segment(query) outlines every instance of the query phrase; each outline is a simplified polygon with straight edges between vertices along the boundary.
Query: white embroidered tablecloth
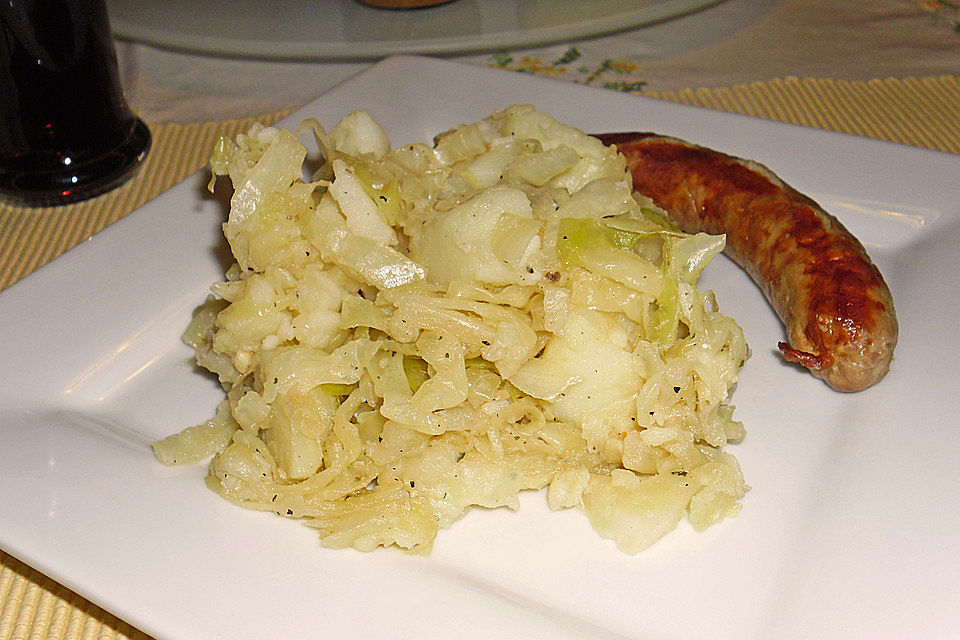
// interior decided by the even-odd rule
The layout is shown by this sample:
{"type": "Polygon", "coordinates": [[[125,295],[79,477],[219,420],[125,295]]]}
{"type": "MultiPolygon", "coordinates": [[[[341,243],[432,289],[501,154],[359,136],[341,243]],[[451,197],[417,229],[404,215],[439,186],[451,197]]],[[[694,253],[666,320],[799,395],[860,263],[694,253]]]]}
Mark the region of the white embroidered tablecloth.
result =
{"type": "MultiPolygon", "coordinates": [[[[633,92],[728,86],[787,77],[851,80],[942,76],[960,74],[960,4],[952,0],[727,0],[715,6],[684,17],[606,37],[527,50],[492,52],[455,58],[471,62],[633,92]]],[[[131,102],[148,121],[186,121],[244,117],[299,106],[366,67],[369,62],[276,62],[207,57],[121,41],[118,48],[124,84],[131,102]]]]}

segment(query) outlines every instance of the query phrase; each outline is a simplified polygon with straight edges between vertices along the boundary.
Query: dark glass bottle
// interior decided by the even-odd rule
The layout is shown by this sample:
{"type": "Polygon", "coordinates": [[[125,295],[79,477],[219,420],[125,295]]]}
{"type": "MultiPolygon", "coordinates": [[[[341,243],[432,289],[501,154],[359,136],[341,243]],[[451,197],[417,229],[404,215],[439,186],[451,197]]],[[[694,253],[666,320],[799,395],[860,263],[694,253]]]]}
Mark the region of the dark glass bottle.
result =
{"type": "Polygon", "coordinates": [[[56,205],[85,199],[112,189],[127,180],[139,166],[150,147],[150,132],[128,107],[119,80],[117,61],[103,0],[1,0],[0,5],[0,196],[13,202],[32,205],[56,205]]]}

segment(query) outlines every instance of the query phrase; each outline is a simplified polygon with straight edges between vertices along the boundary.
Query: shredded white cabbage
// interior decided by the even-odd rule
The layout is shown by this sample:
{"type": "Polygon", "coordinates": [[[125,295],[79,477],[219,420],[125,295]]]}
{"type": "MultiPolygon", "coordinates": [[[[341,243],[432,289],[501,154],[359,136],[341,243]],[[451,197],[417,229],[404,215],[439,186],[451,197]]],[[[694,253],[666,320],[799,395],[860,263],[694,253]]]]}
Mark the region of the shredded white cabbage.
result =
{"type": "Polygon", "coordinates": [[[323,545],[367,550],[389,545],[428,553],[437,534],[475,506],[517,508],[520,490],[546,488],[551,509],[583,508],[596,530],[630,554],[646,548],[687,517],[698,531],[737,512],[746,489],[737,460],[721,449],[745,435],[726,402],[749,351],[741,331],[695,283],[706,264],[723,248],[723,237],[684,235],[669,228],[659,210],[632,197],[624,158],[598,141],[528,106],[512,106],[478,122],[439,135],[434,145],[415,144],[392,150],[384,131],[364,111],[350,114],[329,132],[310,122],[325,161],[311,182],[302,179],[306,149],[291,132],[256,125],[234,142],[221,140],[211,161],[215,175],[229,175],[235,189],[224,232],[237,261],[185,333],[199,364],[218,375],[227,395],[213,420],[155,443],[156,456],[165,464],[193,463],[212,455],[207,484],[235,504],[302,519],[319,531],[323,545]]]}

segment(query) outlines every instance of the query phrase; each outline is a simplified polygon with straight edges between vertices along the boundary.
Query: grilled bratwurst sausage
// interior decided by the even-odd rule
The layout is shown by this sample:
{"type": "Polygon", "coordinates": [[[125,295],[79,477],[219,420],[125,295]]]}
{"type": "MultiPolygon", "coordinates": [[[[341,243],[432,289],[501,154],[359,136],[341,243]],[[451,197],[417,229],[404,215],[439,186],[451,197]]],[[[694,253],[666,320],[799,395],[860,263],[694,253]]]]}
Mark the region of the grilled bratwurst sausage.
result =
{"type": "Polygon", "coordinates": [[[871,261],[862,245],[832,216],[807,197],[787,185],[764,166],[671,138],[648,133],[617,133],[597,136],[606,144],[614,145],[627,159],[635,191],[650,198],[665,209],[683,231],[726,234],[726,253],[756,281],[786,327],[787,341],[778,344],[784,358],[807,367],[811,373],[839,391],[858,391],[875,384],[887,373],[899,332],[891,294],[876,266],[871,261]]]}

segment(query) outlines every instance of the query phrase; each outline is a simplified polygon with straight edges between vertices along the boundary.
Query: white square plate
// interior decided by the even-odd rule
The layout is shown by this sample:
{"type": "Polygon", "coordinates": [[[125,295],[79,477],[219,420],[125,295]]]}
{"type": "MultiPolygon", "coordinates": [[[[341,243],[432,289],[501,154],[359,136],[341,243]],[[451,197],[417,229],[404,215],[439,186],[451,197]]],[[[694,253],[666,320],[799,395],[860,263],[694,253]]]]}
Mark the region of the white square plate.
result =
{"type": "Polygon", "coordinates": [[[775,350],[783,331],[756,287],[727,258],[718,258],[705,273],[702,286],[716,290],[721,309],[741,322],[753,351],[733,400],[749,434],[743,444],[731,447],[752,487],[740,515],[698,535],[685,525],[639,556],[628,557],[594,534],[581,511],[550,513],[542,493],[524,495],[520,512],[476,510],[440,536],[430,557],[411,557],[390,549],[369,554],[323,549],[312,530],[291,521],[234,507],[203,487],[204,466],[168,469],[155,462],[148,443],[211,416],[222,392],[196,369],[179,336],[210,285],[223,274],[222,203],[203,194],[206,175],[197,174],[0,295],[0,546],[157,638],[186,640],[316,637],[447,638],[866,638],[939,637],[960,626],[960,448],[956,322],[960,309],[954,290],[960,275],[960,157],[768,122],[517,74],[429,59],[403,57],[386,60],[318,99],[285,121],[289,127],[312,115],[328,126],[353,109],[367,108],[397,144],[418,141],[512,103],[528,102],[589,132],[654,130],[764,162],[794,186],[817,199],[863,240],[893,289],[902,328],[893,371],[879,385],[860,394],[840,395],[805,373],[782,362],[775,350]]]}

